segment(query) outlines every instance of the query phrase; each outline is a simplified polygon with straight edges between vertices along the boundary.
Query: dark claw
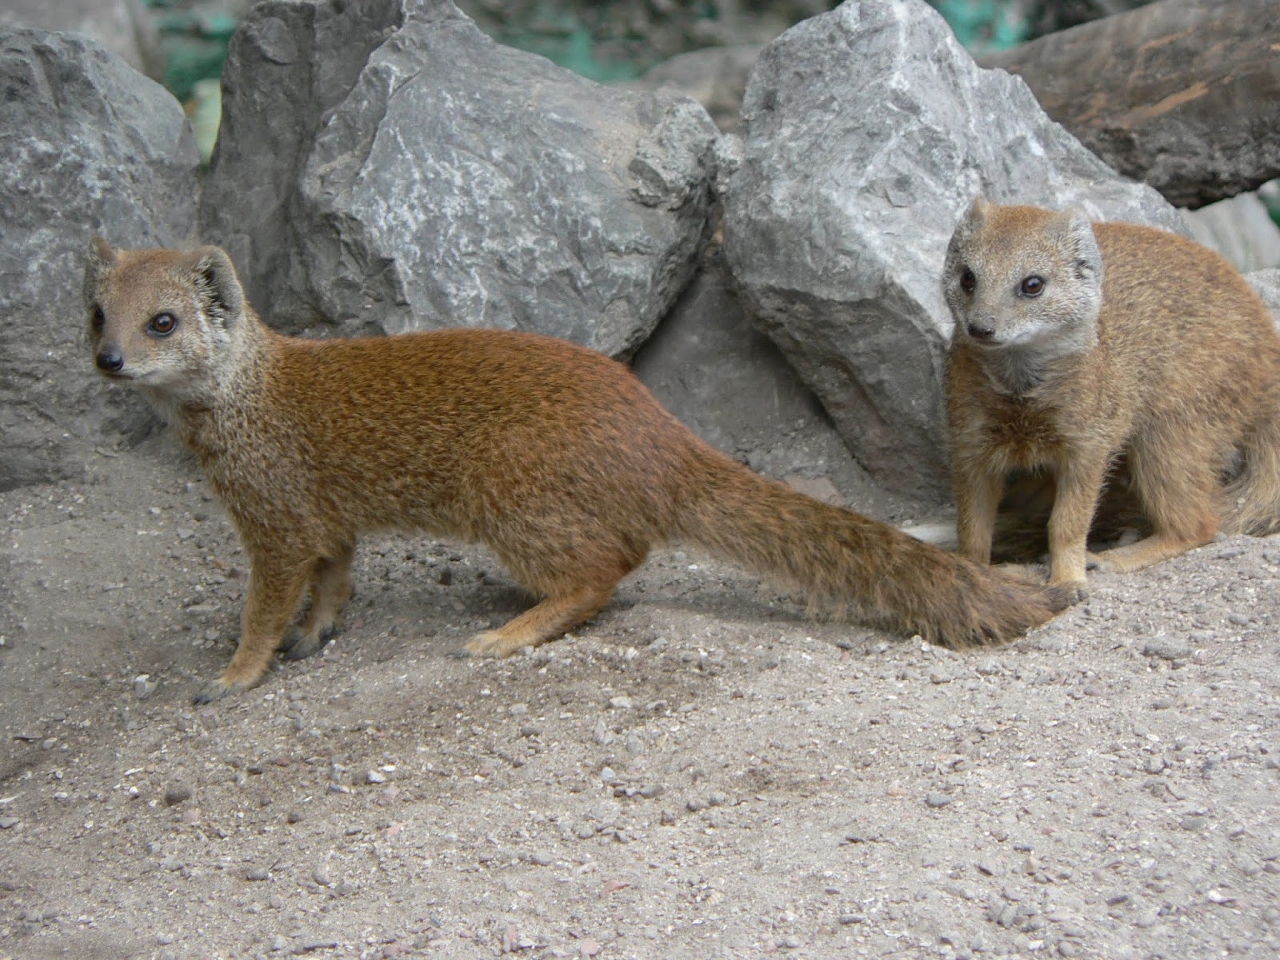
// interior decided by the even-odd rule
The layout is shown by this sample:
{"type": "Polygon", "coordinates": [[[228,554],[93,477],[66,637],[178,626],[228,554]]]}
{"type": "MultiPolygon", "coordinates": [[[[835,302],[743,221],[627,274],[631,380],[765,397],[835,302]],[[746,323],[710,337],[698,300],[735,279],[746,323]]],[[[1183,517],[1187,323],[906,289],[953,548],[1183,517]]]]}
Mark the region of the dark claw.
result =
{"type": "Polygon", "coordinates": [[[298,627],[291,627],[286,631],[277,648],[278,652],[284,652],[293,649],[295,645],[305,636],[298,627]]]}
{"type": "Polygon", "coordinates": [[[237,689],[236,685],[226,685],[220,680],[206,682],[193,697],[193,703],[197,705],[203,705],[211,703],[223,698],[237,689]]]}
{"type": "Polygon", "coordinates": [[[337,631],[332,626],[320,632],[318,636],[313,637],[307,636],[296,630],[290,630],[279,648],[284,658],[290,660],[298,660],[311,656],[323,648],[332,638],[337,631]]]}

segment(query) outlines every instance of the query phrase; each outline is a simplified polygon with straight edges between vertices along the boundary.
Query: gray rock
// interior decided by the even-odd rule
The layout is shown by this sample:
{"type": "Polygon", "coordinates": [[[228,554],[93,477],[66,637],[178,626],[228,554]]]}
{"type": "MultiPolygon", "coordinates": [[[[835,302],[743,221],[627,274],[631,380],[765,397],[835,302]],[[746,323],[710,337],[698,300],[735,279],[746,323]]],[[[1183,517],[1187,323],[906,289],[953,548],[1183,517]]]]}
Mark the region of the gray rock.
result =
{"type": "Polygon", "coordinates": [[[713,446],[739,458],[752,458],[752,468],[776,478],[829,476],[842,495],[860,500],[873,495],[870,478],[852,457],[839,434],[832,427],[814,394],[806,387],[769,338],[755,329],[731,289],[731,281],[722,256],[708,256],[694,280],[633,360],[633,370],[668,410],[713,446]]]}
{"type": "Polygon", "coordinates": [[[449,326],[482,326],[536,330],[576,340],[616,356],[629,354],[644,340],[688,280],[709,229],[711,161],[716,128],[696,102],[603,88],[536,57],[489,40],[448,0],[382,0],[356,5],[333,0],[267,1],[252,8],[232,42],[223,80],[223,124],[201,205],[203,236],[226,247],[242,272],[251,300],[277,325],[301,329],[322,318],[348,332],[393,332],[449,326]]]}
{"type": "Polygon", "coordinates": [[[158,81],[164,74],[164,57],[160,47],[159,36],[140,0],[5,0],[4,9],[0,9],[0,27],[21,26],[48,31],[63,31],[84,34],[96,40],[131,66],[158,81]]]}
{"type": "Polygon", "coordinates": [[[1278,326],[1280,326],[1280,269],[1268,269],[1249,273],[1246,278],[1271,310],[1278,326]]]}
{"type": "Polygon", "coordinates": [[[1044,114],[1023,82],[1002,72],[979,70],[943,21],[923,0],[851,0],[829,13],[804,21],[771,43],[759,57],[743,103],[743,160],[724,183],[724,248],[742,300],[821,399],[839,430],[871,475],[897,489],[940,497],[947,493],[941,379],[950,323],[938,283],[947,240],[973,196],[981,192],[997,202],[1027,202],[1050,206],[1080,205],[1097,219],[1129,219],[1179,231],[1182,220],[1152,189],[1123,181],[1044,114]]]}
{"type": "Polygon", "coordinates": [[[1268,270],[1280,267],[1280,229],[1272,219],[1265,204],[1256,193],[1246,193],[1193,210],[1180,210],[1191,238],[1221,254],[1240,271],[1268,270]]]}
{"type": "Polygon", "coordinates": [[[96,231],[119,246],[176,245],[190,237],[194,225],[198,164],[196,148],[180,105],[168,92],[87,37],[0,26],[0,217],[4,241],[0,246],[0,437],[0,490],[65,477],[80,471],[87,449],[104,438],[145,431],[154,420],[141,401],[124,391],[113,391],[94,374],[83,336],[87,320],[80,297],[87,240],[96,231]]]}
{"type": "Polygon", "coordinates": [[[742,99],[751,70],[762,47],[756,43],[743,45],[707,47],[680,54],[654,66],[637,80],[626,85],[632,89],[653,90],[668,94],[688,96],[698,101],[708,112],[721,131],[734,131],[739,124],[742,99]]]}

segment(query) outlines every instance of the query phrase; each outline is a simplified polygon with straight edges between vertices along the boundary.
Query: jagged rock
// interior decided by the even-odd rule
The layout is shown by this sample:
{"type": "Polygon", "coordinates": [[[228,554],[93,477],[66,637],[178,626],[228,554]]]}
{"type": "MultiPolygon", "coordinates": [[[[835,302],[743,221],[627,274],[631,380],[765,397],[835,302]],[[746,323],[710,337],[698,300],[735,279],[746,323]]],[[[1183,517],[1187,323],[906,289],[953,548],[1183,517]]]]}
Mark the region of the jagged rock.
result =
{"type": "Polygon", "coordinates": [[[750,73],[762,47],[758,44],[741,45],[705,48],[677,55],[656,65],[627,87],[690,97],[698,101],[707,111],[721,131],[736,131],[739,122],[742,99],[750,73]]]}
{"type": "Polygon", "coordinates": [[[841,503],[853,503],[857,508],[884,516],[898,506],[873,487],[865,471],[855,462],[811,391],[801,381],[769,338],[754,328],[735,296],[723,257],[711,255],[676,304],[634,358],[632,368],[665,407],[708,442],[743,461],[758,472],[802,486],[806,481],[827,482],[841,503]]]}
{"type": "Polygon", "coordinates": [[[268,1],[253,7],[233,40],[223,78],[223,123],[201,206],[202,233],[227,248],[246,278],[251,299],[275,324],[299,329],[321,319],[340,325],[343,332],[407,330],[462,325],[528,329],[564,336],[615,355],[630,353],[642,342],[688,281],[707,233],[714,124],[694,101],[602,88],[532,55],[493,43],[448,0],[376,0],[358,5],[332,0],[268,1]]]}
{"type": "Polygon", "coordinates": [[[138,431],[153,421],[138,398],[108,387],[95,375],[85,340],[87,318],[81,302],[85,247],[94,231],[120,246],[174,245],[186,241],[193,233],[199,159],[181,107],[168,92],[87,37],[19,28],[0,28],[0,258],[0,437],[0,489],[65,477],[80,470],[86,448],[114,431],[138,431]]]}
{"type": "Polygon", "coordinates": [[[90,36],[138,70],[157,80],[161,79],[164,71],[164,56],[160,46],[158,33],[139,0],[6,0],[5,9],[0,10],[0,27],[20,26],[50,31],[76,32],[90,36]]]}
{"type": "Polygon", "coordinates": [[[1275,0],[1232,0],[1228,3],[1206,3],[1201,0],[1163,0],[979,58],[985,66],[1004,68],[1025,78],[1046,112],[1122,175],[1150,184],[1177,206],[1197,207],[1255,189],[1280,175],[1280,128],[1275,121],[1280,89],[1280,59],[1276,55],[1280,26],[1275,0]]]}
{"type": "Polygon", "coordinates": [[[921,0],[851,0],[834,11],[798,24],[764,49],[748,86],[743,108],[744,145],[740,165],[724,182],[724,248],[742,300],[817,394],[855,454],[874,477],[891,488],[941,498],[948,492],[940,377],[951,324],[940,290],[940,273],[948,238],[973,196],[982,191],[992,200],[1058,206],[1077,204],[1099,219],[1126,219],[1181,230],[1179,214],[1149,188],[1123,181],[1042,112],[1025,84],[1003,72],[979,70],[938,15],[921,0]]]}

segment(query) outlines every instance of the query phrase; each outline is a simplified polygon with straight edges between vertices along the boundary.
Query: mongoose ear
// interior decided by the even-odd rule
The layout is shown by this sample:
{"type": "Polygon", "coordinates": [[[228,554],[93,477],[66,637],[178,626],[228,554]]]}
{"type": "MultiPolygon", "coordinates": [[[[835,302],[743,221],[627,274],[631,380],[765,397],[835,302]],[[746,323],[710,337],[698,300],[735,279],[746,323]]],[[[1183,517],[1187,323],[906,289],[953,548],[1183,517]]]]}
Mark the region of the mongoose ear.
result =
{"type": "Polygon", "coordinates": [[[245,307],[244,294],[229,256],[220,247],[208,246],[195,251],[192,267],[196,280],[196,284],[209,314],[222,319],[224,323],[233,322],[241,317],[245,307]]]}
{"type": "Polygon", "coordinates": [[[83,293],[86,306],[91,307],[96,299],[98,285],[103,275],[116,265],[118,259],[116,253],[107,242],[99,236],[93,236],[89,242],[86,253],[86,265],[83,286],[83,293]]]}
{"type": "Polygon", "coordinates": [[[984,218],[990,206],[979,193],[972,201],[964,214],[955,226],[950,239],[946,258],[948,263],[947,272],[950,273],[950,264],[959,246],[963,245],[979,226],[984,218]]]}
{"type": "Polygon", "coordinates": [[[1084,280],[1100,280],[1102,273],[1102,258],[1090,220],[1086,212],[1079,208],[1071,208],[1061,212],[1055,218],[1054,225],[1060,232],[1066,246],[1073,258],[1078,278],[1084,280]]]}

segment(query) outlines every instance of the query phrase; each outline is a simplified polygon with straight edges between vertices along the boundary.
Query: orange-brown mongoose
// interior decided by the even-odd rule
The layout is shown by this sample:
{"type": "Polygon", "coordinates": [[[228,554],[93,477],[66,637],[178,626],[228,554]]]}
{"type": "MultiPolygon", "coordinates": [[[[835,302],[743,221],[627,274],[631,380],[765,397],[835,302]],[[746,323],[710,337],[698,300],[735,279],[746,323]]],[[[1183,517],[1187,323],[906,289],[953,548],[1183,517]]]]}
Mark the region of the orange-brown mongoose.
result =
{"type": "Polygon", "coordinates": [[[233,519],[251,564],[239,646],[224,675],[201,690],[202,702],[255,684],[282,645],[290,657],[306,656],[323,646],[350,591],[349,569],[359,533],[381,529],[419,530],[487,545],[539,603],[504,626],[480,634],[466,645],[472,653],[504,655],[554,639],[604,608],[618,583],[658,544],[677,538],[801,589],[814,600],[856,607],[868,616],[943,644],[962,646],[1009,639],[1044,621],[1064,605],[1063,593],[961,559],[865,517],[815,501],[758,475],[704,443],[663,409],[633,374],[615,361],[572,343],[525,333],[468,329],[327,342],[284,337],[264,326],[247,303],[230,261],[222,249],[115,251],[97,237],[90,245],[85,287],[95,365],[104,375],[142,390],[196,455],[233,519]],[[285,632],[309,587],[311,610],[300,630],[285,632]]]}
{"type": "Polygon", "coordinates": [[[1081,211],[990,205],[979,196],[957,228],[947,250],[942,287],[955,322],[947,370],[947,395],[960,551],[975,561],[988,562],[998,501],[1010,471],[1044,471],[1057,487],[1048,524],[1051,582],[1084,594],[1087,564],[1111,573],[1137,570],[1206,543],[1220,530],[1266,534],[1280,518],[1280,341],[1267,308],[1243,278],[1220,256],[1177,235],[1127,223],[1091,223],[1081,211]],[[1131,491],[1151,527],[1151,534],[1136,543],[1089,555],[1085,543],[1100,495],[1120,457],[1126,462],[1131,491]]]}

